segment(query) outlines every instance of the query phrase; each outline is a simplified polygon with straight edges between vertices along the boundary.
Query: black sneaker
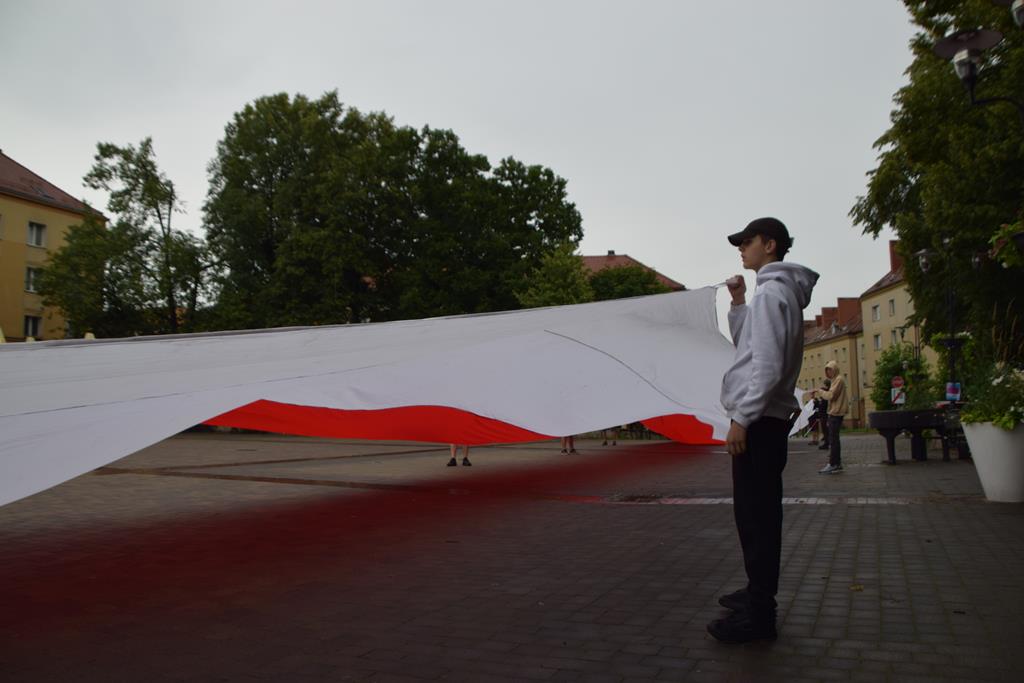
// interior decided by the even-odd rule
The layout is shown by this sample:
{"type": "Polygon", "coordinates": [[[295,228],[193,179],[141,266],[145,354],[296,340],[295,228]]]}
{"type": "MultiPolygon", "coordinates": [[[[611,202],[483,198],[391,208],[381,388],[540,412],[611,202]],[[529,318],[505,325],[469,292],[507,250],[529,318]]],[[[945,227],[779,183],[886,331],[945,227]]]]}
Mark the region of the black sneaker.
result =
{"type": "Polygon", "coordinates": [[[746,610],[749,606],[749,595],[746,588],[742,588],[734,592],[720,597],[718,601],[720,605],[734,611],[746,610]]]}
{"type": "Polygon", "coordinates": [[[761,640],[774,640],[778,638],[775,623],[775,617],[773,613],[757,616],[748,611],[740,611],[732,614],[725,618],[710,622],[707,626],[707,631],[715,638],[723,643],[734,644],[746,643],[761,640]]]}
{"type": "Polygon", "coordinates": [[[473,464],[469,461],[468,457],[464,457],[462,461],[462,465],[465,466],[470,466],[473,464]]]}
{"type": "Polygon", "coordinates": [[[448,467],[454,467],[458,465],[457,461],[455,457],[452,457],[447,464],[448,467]]]}

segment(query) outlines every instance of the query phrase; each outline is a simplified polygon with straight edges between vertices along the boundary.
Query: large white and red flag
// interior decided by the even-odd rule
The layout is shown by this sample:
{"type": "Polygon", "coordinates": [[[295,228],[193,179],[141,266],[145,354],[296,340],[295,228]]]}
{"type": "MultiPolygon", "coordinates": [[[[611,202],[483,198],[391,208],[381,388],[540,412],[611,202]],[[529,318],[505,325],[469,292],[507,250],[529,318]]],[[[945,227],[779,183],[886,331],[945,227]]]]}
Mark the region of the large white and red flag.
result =
{"type": "Polygon", "coordinates": [[[90,341],[63,341],[0,345],[0,505],[21,498],[113,461],[199,423],[316,436],[474,444],[515,442],[582,433],[638,421],[669,438],[688,443],[713,443],[723,438],[729,423],[719,402],[721,378],[732,360],[733,346],[718,330],[713,287],[690,291],[570,306],[397,322],[90,341]]]}

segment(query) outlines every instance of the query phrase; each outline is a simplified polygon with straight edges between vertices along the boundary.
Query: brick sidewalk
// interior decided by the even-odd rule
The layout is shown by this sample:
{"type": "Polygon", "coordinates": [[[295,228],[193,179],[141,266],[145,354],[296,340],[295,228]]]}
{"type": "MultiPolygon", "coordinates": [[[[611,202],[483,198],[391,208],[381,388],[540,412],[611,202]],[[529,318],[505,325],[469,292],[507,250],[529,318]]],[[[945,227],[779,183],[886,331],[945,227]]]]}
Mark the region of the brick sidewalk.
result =
{"type": "Polygon", "coordinates": [[[418,444],[344,442],[255,435],[185,434],[38,495],[0,508],[0,591],[0,681],[505,681],[1020,680],[1018,647],[1024,642],[1024,505],[987,503],[970,462],[910,461],[906,442],[900,442],[899,466],[883,466],[884,442],[877,436],[846,436],[844,474],[819,477],[823,454],[794,440],[786,473],[786,508],[778,642],[727,647],[706,636],[703,625],[721,614],[716,596],[744,584],[730,501],[728,458],[720,448],[687,447],[667,442],[625,442],[614,448],[580,441],[577,456],[560,456],[554,443],[472,449],[473,468],[446,468],[447,448],[418,444]]]}

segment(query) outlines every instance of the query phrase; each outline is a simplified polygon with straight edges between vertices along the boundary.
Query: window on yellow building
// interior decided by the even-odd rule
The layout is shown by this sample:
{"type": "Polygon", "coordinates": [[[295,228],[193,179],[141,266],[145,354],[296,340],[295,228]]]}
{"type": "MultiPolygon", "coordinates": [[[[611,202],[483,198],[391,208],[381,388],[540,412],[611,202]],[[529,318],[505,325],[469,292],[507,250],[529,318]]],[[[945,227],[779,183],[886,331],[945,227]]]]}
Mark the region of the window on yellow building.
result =
{"type": "Polygon", "coordinates": [[[26,292],[35,293],[37,290],[38,280],[42,272],[41,268],[27,267],[25,277],[25,283],[24,287],[26,292]]]}
{"type": "Polygon", "coordinates": [[[45,236],[46,226],[43,224],[29,221],[28,226],[27,243],[32,246],[45,247],[45,236]]]}
{"type": "Polygon", "coordinates": [[[41,323],[41,317],[37,316],[24,316],[24,327],[23,329],[25,337],[32,337],[38,339],[40,335],[41,323]]]}
{"type": "Polygon", "coordinates": [[[873,336],[873,346],[874,350],[881,350],[881,334],[877,334],[873,336]]]}
{"type": "Polygon", "coordinates": [[[879,305],[873,305],[871,311],[872,321],[880,321],[880,309],[879,305]]]}
{"type": "Polygon", "coordinates": [[[27,239],[27,244],[34,246],[45,247],[45,242],[46,228],[45,224],[33,222],[28,222],[27,239]]]}
{"type": "Polygon", "coordinates": [[[890,317],[895,315],[895,300],[891,298],[888,302],[889,314],[890,317]]]}
{"type": "Polygon", "coordinates": [[[892,331],[891,329],[891,344],[895,346],[898,342],[897,334],[897,330],[893,329],[892,331]]]}

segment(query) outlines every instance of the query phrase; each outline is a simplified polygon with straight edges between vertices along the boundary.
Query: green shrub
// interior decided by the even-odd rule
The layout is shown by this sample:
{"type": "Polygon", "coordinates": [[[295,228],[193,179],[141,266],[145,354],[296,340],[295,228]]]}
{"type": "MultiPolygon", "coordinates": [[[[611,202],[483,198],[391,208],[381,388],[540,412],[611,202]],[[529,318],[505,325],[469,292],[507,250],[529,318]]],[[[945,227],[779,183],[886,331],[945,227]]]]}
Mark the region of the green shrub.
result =
{"type": "Polygon", "coordinates": [[[914,347],[908,343],[901,343],[889,347],[882,352],[876,365],[870,397],[875,406],[881,409],[918,409],[932,407],[935,402],[940,399],[940,383],[931,377],[929,364],[926,358],[915,354],[914,347]],[[891,379],[897,376],[903,377],[907,401],[902,405],[893,405],[891,401],[891,379]]]}

